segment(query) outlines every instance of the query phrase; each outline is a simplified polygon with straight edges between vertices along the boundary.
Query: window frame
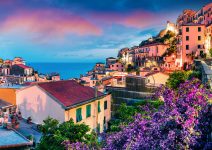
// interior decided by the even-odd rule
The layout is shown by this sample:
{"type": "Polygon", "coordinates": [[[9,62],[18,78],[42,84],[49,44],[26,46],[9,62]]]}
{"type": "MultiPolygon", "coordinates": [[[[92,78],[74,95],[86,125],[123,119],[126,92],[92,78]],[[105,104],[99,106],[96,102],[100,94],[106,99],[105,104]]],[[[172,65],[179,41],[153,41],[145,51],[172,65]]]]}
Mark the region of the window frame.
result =
{"type": "Polygon", "coordinates": [[[76,122],[78,122],[82,121],[82,108],[77,108],[76,111],[76,122]],[[78,115],[78,113],[79,113],[79,114],[78,115]]]}
{"type": "Polygon", "coordinates": [[[87,104],[89,105],[86,105],[86,118],[87,118],[91,117],[91,104],[87,104]],[[88,110],[89,108],[90,110],[88,110]],[[89,111],[89,112],[88,113],[88,111],[89,111]]]}

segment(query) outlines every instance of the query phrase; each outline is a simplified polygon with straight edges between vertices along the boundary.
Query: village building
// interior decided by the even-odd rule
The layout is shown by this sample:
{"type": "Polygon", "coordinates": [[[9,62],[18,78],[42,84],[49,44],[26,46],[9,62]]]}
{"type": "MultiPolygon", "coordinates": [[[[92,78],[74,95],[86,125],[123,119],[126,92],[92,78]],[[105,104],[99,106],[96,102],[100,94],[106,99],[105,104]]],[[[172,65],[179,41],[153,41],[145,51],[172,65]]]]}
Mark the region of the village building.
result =
{"type": "Polygon", "coordinates": [[[17,98],[16,96],[16,92],[17,90],[22,88],[26,86],[12,84],[10,83],[2,83],[4,84],[0,84],[0,99],[4,100],[4,101],[13,105],[16,105],[17,98]]]}
{"type": "Polygon", "coordinates": [[[33,68],[30,67],[22,64],[14,64],[16,65],[12,65],[11,69],[11,73],[9,74],[14,75],[27,76],[31,76],[33,73],[33,68]]]}
{"type": "Polygon", "coordinates": [[[72,118],[75,123],[80,123],[84,122],[85,124],[89,125],[90,128],[95,130],[99,132],[103,132],[107,128],[107,124],[111,117],[110,112],[111,99],[110,95],[101,93],[93,88],[85,86],[80,85],[80,84],[73,80],[68,80],[64,81],[58,81],[54,82],[40,83],[21,89],[17,93],[17,108],[21,111],[23,118],[28,119],[26,118],[31,117],[33,122],[37,124],[42,124],[45,119],[49,116],[58,120],[61,122],[67,121],[72,118]]]}
{"type": "Polygon", "coordinates": [[[161,59],[163,55],[166,51],[169,46],[169,45],[161,43],[154,43],[150,44],[144,45],[140,47],[137,49],[135,49],[135,62],[137,65],[138,66],[143,66],[146,60],[147,59],[151,60],[160,61],[160,57],[161,59]]]}
{"type": "Polygon", "coordinates": [[[114,62],[116,63],[112,63],[109,67],[110,71],[111,70],[122,72],[126,71],[125,70],[125,68],[124,64],[123,64],[119,62],[114,62]]]}
{"type": "Polygon", "coordinates": [[[116,63],[117,59],[113,57],[110,57],[106,58],[106,67],[109,67],[111,64],[116,63]]]}

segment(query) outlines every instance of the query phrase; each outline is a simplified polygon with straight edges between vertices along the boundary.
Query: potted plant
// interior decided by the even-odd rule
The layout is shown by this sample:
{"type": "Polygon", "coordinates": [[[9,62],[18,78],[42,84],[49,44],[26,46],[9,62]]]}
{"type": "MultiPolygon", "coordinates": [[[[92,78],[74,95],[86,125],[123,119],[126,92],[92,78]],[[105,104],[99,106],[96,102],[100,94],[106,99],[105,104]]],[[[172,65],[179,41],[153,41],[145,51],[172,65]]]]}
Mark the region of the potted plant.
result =
{"type": "Polygon", "coordinates": [[[21,120],[22,119],[22,115],[20,111],[19,111],[17,115],[18,119],[21,120]]]}
{"type": "Polygon", "coordinates": [[[30,124],[32,123],[32,121],[31,117],[28,117],[27,119],[27,123],[30,124]]]}
{"type": "Polygon", "coordinates": [[[4,122],[2,126],[4,127],[2,128],[7,128],[7,123],[4,122]]]}
{"type": "Polygon", "coordinates": [[[12,123],[7,123],[6,129],[7,128],[9,130],[13,129],[12,128],[12,123]]]}
{"type": "Polygon", "coordinates": [[[17,120],[14,125],[14,128],[17,129],[18,129],[20,124],[17,120]]]}
{"type": "Polygon", "coordinates": [[[16,119],[14,115],[11,115],[10,119],[11,117],[11,122],[13,125],[16,121],[16,119]]]}

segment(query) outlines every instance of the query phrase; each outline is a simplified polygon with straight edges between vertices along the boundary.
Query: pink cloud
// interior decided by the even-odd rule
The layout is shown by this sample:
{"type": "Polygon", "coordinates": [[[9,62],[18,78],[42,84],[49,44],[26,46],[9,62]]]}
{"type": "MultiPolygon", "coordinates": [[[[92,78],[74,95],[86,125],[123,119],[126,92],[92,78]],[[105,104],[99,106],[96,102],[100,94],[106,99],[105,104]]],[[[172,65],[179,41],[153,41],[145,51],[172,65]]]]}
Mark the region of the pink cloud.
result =
{"type": "Polygon", "coordinates": [[[118,13],[106,13],[108,14],[103,13],[95,14],[91,14],[91,18],[100,22],[103,22],[111,24],[120,24],[127,27],[140,28],[144,28],[152,26],[156,24],[158,24],[162,22],[160,21],[164,19],[164,16],[160,14],[155,14],[151,12],[141,11],[135,11],[137,12],[125,13],[124,14],[118,13]]]}
{"type": "Polygon", "coordinates": [[[0,22],[0,30],[4,32],[15,30],[23,30],[27,32],[40,34],[43,36],[62,36],[62,37],[68,34],[73,33],[81,36],[86,35],[101,35],[102,31],[101,29],[87,20],[81,17],[74,14],[72,14],[68,12],[57,10],[37,10],[35,11],[21,11],[9,16],[4,20],[0,22]]]}

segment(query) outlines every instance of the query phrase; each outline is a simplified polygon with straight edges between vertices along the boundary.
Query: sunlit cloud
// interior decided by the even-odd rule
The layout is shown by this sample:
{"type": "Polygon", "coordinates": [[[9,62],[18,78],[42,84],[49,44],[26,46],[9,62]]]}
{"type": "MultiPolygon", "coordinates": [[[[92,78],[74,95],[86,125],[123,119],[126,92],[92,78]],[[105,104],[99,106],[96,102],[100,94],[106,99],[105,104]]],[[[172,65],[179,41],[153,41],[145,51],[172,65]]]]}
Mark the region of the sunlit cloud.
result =
{"type": "Polygon", "coordinates": [[[72,13],[59,10],[44,10],[40,9],[42,10],[30,11],[20,11],[13,14],[9,16],[0,22],[0,31],[3,32],[9,32],[18,30],[22,30],[25,32],[36,34],[40,36],[46,37],[53,36],[63,37],[69,34],[75,34],[80,36],[89,35],[97,35],[95,36],[101,35],[102,31],[100,28],[83,18],[72,13]]]}

